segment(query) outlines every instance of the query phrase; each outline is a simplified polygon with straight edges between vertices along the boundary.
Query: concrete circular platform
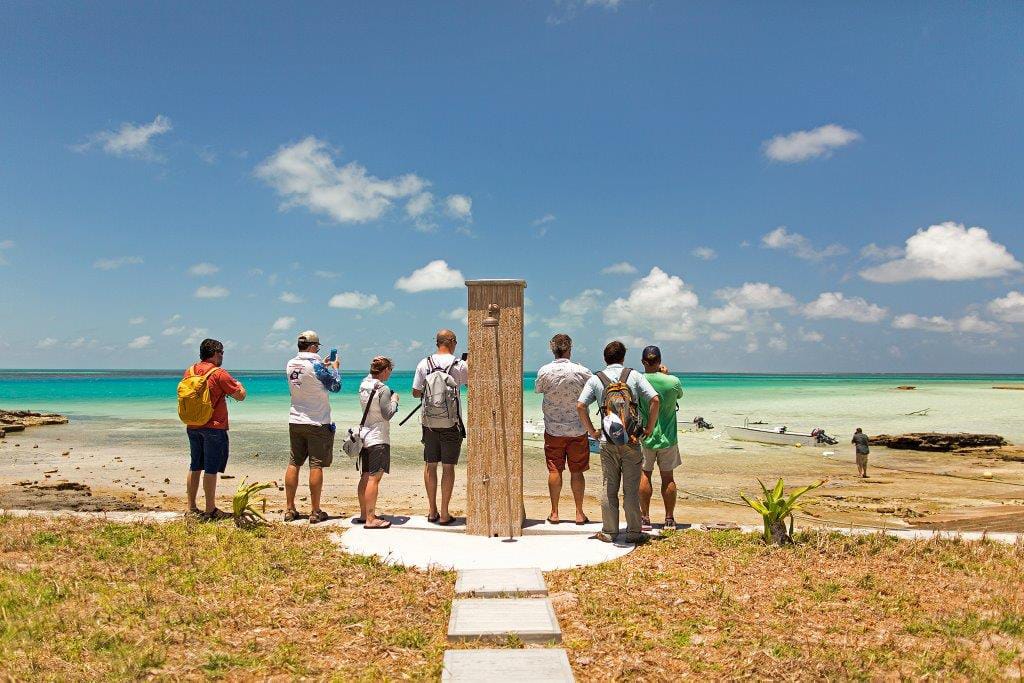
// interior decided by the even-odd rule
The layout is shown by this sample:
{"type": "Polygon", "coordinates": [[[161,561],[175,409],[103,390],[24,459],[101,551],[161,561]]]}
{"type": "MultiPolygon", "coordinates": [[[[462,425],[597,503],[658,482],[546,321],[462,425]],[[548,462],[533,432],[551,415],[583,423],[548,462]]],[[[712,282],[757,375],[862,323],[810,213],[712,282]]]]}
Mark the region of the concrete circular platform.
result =
{"type": "Polygon", "coordinates": [[[635,545],[606,543],[589,538],[601,529],[599,522],[578,526],[572,523],[552,525],[530,519],[524,529],[524,535],[510,542],[505,538],[492,538],[466,535],[463,518],[451,526],[441,526],[427,522],[424,516],[389,516],[393,526],[387,530],[367,529],[348,520],[339,520],[344,530],[331,536],[345,551],[355,554],[376,556],[389,563],[423,569],[434,568],[454,570],[512,568],[537,568],[546,571],[598,564],[624,556],[634,549],[635,545]]]}

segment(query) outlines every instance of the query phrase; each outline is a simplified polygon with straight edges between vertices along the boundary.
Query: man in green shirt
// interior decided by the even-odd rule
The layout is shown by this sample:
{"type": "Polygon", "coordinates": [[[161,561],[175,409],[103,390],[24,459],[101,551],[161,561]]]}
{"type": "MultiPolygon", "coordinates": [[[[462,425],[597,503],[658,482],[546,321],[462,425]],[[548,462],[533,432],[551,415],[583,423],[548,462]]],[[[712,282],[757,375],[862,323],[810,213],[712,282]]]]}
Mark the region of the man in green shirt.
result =
{"type": "MultiPolygon", "coordinates": [[[[652,528],[650,517],[650,503],[653,495],[652,476],[656,464],[660,472],[662,497],[666,508],[664,529],[675,529],[674,511],[677,493],[673,471],[682,464],[678,444],[677,421],[677,403],[682,397],[682,387],[679,378],[669,374],[662,364],[661,352],[657,346],[648,346],[643,351],[642,358],[646,378],[660,396],[660,405],[656,424],[650,436],[642,440],[642,471],[639,491],[642,516],[642,528],[648,530],[652,528]]],[[[648,402],[640,400],[641,422],[646,422],[648,415],[648,402]]]]}

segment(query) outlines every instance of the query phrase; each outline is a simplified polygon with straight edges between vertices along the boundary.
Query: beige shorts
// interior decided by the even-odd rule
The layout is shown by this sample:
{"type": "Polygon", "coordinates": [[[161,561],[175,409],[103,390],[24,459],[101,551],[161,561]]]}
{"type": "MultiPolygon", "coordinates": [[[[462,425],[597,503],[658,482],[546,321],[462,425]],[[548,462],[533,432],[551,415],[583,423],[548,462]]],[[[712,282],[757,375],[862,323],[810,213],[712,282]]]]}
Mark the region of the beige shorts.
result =
{"type": "Polygon", "coordinates": [[[868,463],[868,454],[855,453],[856,464],[859,466],[866,466],[868,463]]]}
{"type": "Polygon", "coordinates": [[[659,449],[654,449],[642,448],[642,454],[643,458],[642,467],[643,471],[652,472],[656,466],[661,471],[668,472],[673,470],[681,465],[681,456],[678,447],[678,443],[668,447],[659,449]]]}

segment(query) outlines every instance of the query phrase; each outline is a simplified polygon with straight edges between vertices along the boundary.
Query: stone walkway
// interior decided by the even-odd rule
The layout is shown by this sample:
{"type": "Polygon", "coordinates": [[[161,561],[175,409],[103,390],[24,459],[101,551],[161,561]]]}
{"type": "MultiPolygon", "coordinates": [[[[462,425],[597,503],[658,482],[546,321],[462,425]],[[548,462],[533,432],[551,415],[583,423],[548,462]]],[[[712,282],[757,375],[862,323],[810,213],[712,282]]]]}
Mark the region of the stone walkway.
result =
{"type": "MultiPolygon", "coordinates": [[[[546,645],[561,643],[562,634],[541,571],[537,568],[504,568],[500,569],[468,569],[459,571],[456,586],[456,598],[452,604],[448,630],[448,642],[508,642],[511,638],[523,643],[546,645]]],[[[565,650],[561,648],[537,647],[497,649],[453,649],[445,651],[442,680],[462,683],[490,681],[547,681],[561,683],[575,681],[565,650]]]]}

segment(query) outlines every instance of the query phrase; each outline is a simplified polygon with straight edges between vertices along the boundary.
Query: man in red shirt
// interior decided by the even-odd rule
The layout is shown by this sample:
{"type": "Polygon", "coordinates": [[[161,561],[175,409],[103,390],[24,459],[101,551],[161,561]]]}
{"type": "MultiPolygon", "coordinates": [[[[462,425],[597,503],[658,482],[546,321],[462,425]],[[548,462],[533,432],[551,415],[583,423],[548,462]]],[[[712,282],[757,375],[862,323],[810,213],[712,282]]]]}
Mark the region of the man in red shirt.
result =
{"type": "Polygon", "coordinates": [[[223,343],[213,339],[204,339],[200,346],[200,362],[190,368],[194,374],[203,375],[212,369],[217,368],[207,379],[213,408],[212,418],[204,425],[186,425],[191,454],[191,461],[187,482],[187,491],[189,511],[211,521],[231,516],[215,507],[215,497],[218,474],[225,472],[229,452],[227,395],[241,402],[246,396],[246,389],[222,367],[224,351],[223,343]],[[205,511],[199,511],[197,504],[197,497],[201,473],[205,500],[205,511]]]}

